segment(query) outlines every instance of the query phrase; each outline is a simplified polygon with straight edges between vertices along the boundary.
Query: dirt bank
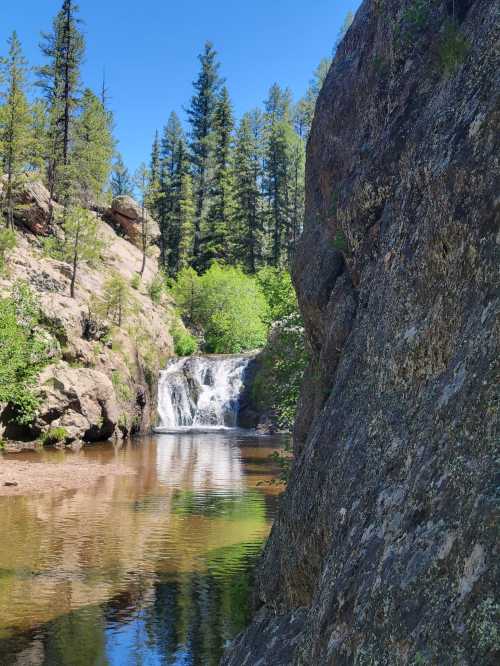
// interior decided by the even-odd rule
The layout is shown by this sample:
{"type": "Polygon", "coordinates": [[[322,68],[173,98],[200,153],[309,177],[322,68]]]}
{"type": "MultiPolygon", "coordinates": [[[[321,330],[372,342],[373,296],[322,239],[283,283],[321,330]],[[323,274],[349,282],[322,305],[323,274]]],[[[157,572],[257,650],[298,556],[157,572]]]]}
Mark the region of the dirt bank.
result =
{"type": "Polygon", "coordinates": [[[10,459],[0,456],[0,496],[10,496],[29,495],[70,490],[89,486],[95,483],[99,478],[112,475],[132,475],[136,472],[126,465],[118,463],[101,463],[89,461],[83,458],[76,458],[61,462],[42,462],[10,459]]]}

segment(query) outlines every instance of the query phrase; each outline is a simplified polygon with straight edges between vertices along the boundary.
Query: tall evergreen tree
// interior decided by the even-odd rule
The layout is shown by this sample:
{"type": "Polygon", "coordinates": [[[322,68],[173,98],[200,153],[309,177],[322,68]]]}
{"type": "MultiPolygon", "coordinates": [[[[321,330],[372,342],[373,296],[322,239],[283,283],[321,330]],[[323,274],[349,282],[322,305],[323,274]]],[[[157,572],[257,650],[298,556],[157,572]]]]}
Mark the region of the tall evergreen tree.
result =
{"type": "Polygon", "coordinates": [[[81,112],[75,122],[74,133],[74,142],[71,161],[74,172],[72,179],[82,201],[88,205],[98,201],[109,178],[114,147],[113,139],[109,125],[110,117],[103,106],[101,101],[91,90],[87,89],[83,93],[81,112]]]}
{"type": "Polygon", "coordinates": [[[174,267],[176,273],[192,264],[193,256],[194,230],[194,218],[195,212],[192,187],[192,178],[187,168],[181,175],[177,206],[176,207],[178,218],[179,237],[177,257],[177,263],[174,267]]]}
{"type": "Polygon", "coordinates": [[[178,225],[175,216],[176,206],[180,185],[180,176],[188,167],[187,149],[181,124],[176,113],[172,112],[163,131],[160,150],[160,166],[159,185],[161,196],[158,208],[158,218],[161,234],[161,261],[169,274],[174,275],[176,270],[179,233],[178,225]]]}
{"type": "Polygon", "coordinates": [[[291,96],[288,90],[282,90],[279,85],[275,83],[270,90],[269,97],[265,104],[265,152],[263,185],[268,204],[268,229],[270,248],[270,261],[276,268],[283,264],[283,251],[286,244],[286,237],[289,220],[290,194],[289,190],[290,180],[289,146],[293,130],[290,123],[291,105],[291,96]]]}
{"type": "Polygon", "coordinates": [[[195,230],[193,250],[194,259],[195,263],[199,258],[201,238],[201,227],[207,207],[207,202],[209,190],[209,173],[210,161],[213,151],[213,125],[214,115],[217,104],[219,90],[222,83],[218,73],[219,67],[217,60],[217,54],[211,43],[206,42],[203,53],[199,57],[201,68],[200,74],[194,84],[195,91],[187,112],[191,127],[190,138],[190,145],[193,168],[195,196],[195,230]]]}
{"type": "Polygon", "coordinates": [[[47,177],[50,193],[65,194],[64,191],[68,184],[68,169],[75,112],[79,102],[80,68],[84,53],[84,40],[79,28],[78,7],[73,0],[64,0],[62,7],[54,21],[52,33],[44,34],[41,49],[48,62],[38,69],[39,79],[38,84],[44,91],[48,103],[50,116],[50,140],[47,171],[47,177]]]}
{"type": "Polygon", "coordinates": [[[152,196],[157,198],[154,202],[152,211],[156,214],[160,193],[160,172],[161,168],[160,159],[160,142],[158,129],[156,130],[152,146],[150,165],[150,170],[151,192],[152,196]]]}
{"type": "Polygon", "coordinates": [[[315,110],[316,102],[331,65],[332,58],[323,58],[315,70],[305,95],[299,102],[296,107],[294,115],[294,120],[295,128],[300,137],[307,139],[309,134],[315,110]]]}
{"type": "Polygon", "coordinates": [[[209,193],[210,193],[209,206],[206,219],[202,228],[202,244],[200,250],[199,267],[203,269],[208,268],[212,260],[223,260],[228,258],[228,240],[231,229],[231,217],[233,213],[233,182],[231,164],[234,122],[231,103],[227,88],[224,85],[214,112],[213,125],[213,141],[214,145],[213,170],[209,193]]]}
{"type": "Polygon", "coordinates": [[[9,39],[9,52],[8,57],[2,60],[2,68],[7,87],[5,95],[5,102],[0,109],[0,154],[2,154],[3,170],[6,177],[4,196],[4,205],[6,213],[8,226],[13,229],[14,223],[14,196],[30,160],[30,154],[32,146],[31,123],[30,109],[25,94],[27,63],[22,54],[21,45],[15,31],[9,39]]]}
{"type": "Polygon", "coordinates": [[[132,196],[134,187],[130,173],[124,162],[120,153],[117,153],[113,164],[111,176],[111,192],[114,197],[126,195],[132,196]]]}
{"type": "Polygon", "coordinates": [[[260,187],[262,174],[262,113],[257,109],[244,115],[237,130],[233,168],[234,172],[235,196],[236,203],[234,217],[234,223],[231,236],[232,258],[234,262],[242,262],[249,272],[254,273],[260,260],[262,251],[262,222],[261,191],[260,187]]]}

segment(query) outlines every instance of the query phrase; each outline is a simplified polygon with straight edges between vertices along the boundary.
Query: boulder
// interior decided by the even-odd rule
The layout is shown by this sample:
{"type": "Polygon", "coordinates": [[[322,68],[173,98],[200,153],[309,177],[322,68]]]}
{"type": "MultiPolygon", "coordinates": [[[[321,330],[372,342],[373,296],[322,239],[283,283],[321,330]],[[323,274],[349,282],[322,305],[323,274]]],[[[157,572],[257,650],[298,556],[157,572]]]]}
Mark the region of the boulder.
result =
{"type": "MultiPolygon", "coordinates": [[[[118,229],[122,231],[131,242],[140,247],[142,241],[141,237],[142,231],[142,211],[141,206],[131,197],[124,194],[113,199],[111,206],[106,216],[118,229]]],[[[160,236],[160,230],[157,223],[146,210],[145,217],[148,237],[151,242],[157,242],[160,236]]]]}
{"type": "Polygon", "coordinates": [[[82,440],[87,441],[99,441],[109,439],[115,432],[119,414],[114,388],[109,378],[100,371],[88,368],[73,368],[63,361],[55,365],[49,366],[42,373],[39,381],[41,388],[41,408],[37,425],[43,433],[56,428],[65,428],[68,441],[82,440]]]}
{"type": "MultiPolygon", "coordinates": [[[[50,199],[50,193],[41,181],[27,178],[22,188],[16,192],[15,199],[15,210],[14,212],[16,221],[26,227],[33,233],[37,235],[47,236],[56,232],[56,226],[53,221],[54,215],[61,206],[50,199]]],[[[2,176],[0,180],[0,194],[5,186],[6,177],[2,176]]]]}

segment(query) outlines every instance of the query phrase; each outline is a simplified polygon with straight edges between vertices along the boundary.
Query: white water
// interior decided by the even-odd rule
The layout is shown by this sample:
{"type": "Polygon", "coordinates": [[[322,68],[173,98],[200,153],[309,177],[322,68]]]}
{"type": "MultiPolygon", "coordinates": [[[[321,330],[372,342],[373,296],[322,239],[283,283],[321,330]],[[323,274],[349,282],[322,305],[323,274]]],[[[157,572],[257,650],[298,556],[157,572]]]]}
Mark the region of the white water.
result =
{"type": "Polygon", "coordinates": [[[250,360],[248,356],[217,356],[196,356],[172,361],[165,370],[161,372],[159,383],[158,408],[160,419],[159,430],[173,430],[183,428],[191,428],[195,429],[237,427],[239,400],[244,385],[243,381],[245,372],[250,360]]]}

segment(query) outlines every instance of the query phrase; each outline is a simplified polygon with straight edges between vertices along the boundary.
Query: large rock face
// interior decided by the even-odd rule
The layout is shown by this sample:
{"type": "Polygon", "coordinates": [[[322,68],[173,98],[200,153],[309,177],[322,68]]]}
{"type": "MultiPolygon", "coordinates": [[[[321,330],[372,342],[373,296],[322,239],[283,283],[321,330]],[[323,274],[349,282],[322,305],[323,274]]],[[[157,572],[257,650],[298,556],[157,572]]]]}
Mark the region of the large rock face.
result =
{"type": "Polygon", "coordinates": [[[294,275],[314,359],[304,386],[295,436],[296,465],[257,574],[258,635],[267,636],[264,652],[253,627],[228,652],[225,665],[302,664],[342,665],[361,664],[495,664],[500,657],[498,630],[498,566],[494,470],[498,440],[499,300],[499,4],[488,0],[430,2],[365,0],[337,55],[319,99],[308,150],[306,227],[294,275]],[[282,660],[283,642],[294,645],[282,660]]]}
{"type": "MultiPolygon", "coordinates": [[[[0,435],[6,439],[32,441],[56,428],[64,428],[68,441],[90,441],[137,432],[148,432],[157,421],[157,379],[159,371],[173,352],[170,327],[173,316],[169,297],[164,293],[158,302],[152,300],[149,287],[158,277],[158,266],[154,258],[147,257],[143,277],[138,285],[135,281],[142,264],[142,251],[117,234],[107,223],[101,221],[99,233],[105,248],[97,265],[80,264],[74,299],[69,296],[71,269],[70,264],[47,257],[41,250],[38,237],[32,233],[26,234],[23,227],[29,226],[27,217],[23,216],[15,250],[7,258],[7,270],[0,275],[0,297],[9,296],[16,281],[27,281],[37,297],[42,315],[40,329],[53,352],[39,382],[41,405],[40,415],[33,427],[16,427],[7,405],[0,405],[0,435]],[[106,292],[106,282],[117,273],[131,287],[121,327],[107,318],[99,306],[106,292]]],[[[43,185],[34,183],[34,191],[44,192],[43,185]]],[[[30,227],[31,231],[44,235],[43,228],[30,227]]],[[[58,232],[48,225],[47,232],[58,232]]]]}

